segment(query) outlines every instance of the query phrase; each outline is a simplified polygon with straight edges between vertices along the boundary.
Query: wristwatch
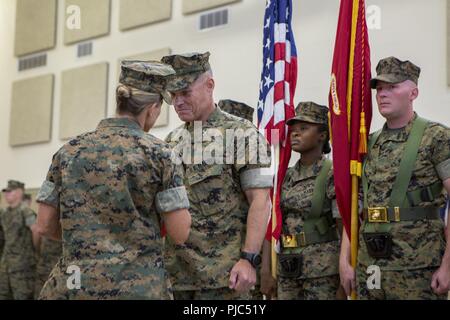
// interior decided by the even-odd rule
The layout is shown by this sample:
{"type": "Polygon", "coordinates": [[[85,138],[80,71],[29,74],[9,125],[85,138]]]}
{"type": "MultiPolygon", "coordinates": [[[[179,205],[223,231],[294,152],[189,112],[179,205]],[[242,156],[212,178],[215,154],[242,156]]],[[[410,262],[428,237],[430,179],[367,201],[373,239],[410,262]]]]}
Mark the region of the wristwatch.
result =
{"type": "Polygon", "coordinates": [[[257,253],[250,253],[243,251],[241,251],[241,253],[240,258],[249,261],[251,265],[255,268],[259,266],[260,265],[262,261],[261,256],[257,253]]]}

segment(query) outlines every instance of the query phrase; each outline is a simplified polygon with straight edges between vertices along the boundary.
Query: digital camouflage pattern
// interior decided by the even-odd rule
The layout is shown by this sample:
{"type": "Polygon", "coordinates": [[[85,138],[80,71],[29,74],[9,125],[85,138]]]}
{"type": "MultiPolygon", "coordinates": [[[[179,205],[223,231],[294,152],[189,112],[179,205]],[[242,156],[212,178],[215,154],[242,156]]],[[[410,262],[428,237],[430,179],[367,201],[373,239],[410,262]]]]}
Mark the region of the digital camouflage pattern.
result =
{"type": "Polygon", "coordinates": [[[0,226],[4,234],[4,247],[0,262],[0,300],[7,300],[11,299],[18,300],[22,300],[33,299],[35,272],[36,263],[35,258],[35,254],[30,226],[34,224],[36,219],[36,214],[30,209],[24,206],[20,206],[16,208],[7,208],[0,211],[0,226]]]}
{"type": "MultiPolygon", "coordinates": [[[[315,288],[314,295],[308,296],[305,290],[302,285],[306,286],[312,283],[321,283],[327,281],[322,279],[330,279],[334,277],[338,274],[339,256],[339,240],[329,242],[312,244],[305,247],[291,248],[282,248],[280,253],[287,254],[300,254],[303,262],[302,266],[301,275],[297,279],[285,278],[278,271],[278,296],[284,297],[284,299],[295,298],[305,293],[304,299],[317,295],[331,297],[335,298],[336,292],[339,286],[339,282],[334,286],[334,282],[321,288],[315,288]],[[312,282],[304,281],[305,279],[317,282],[312,282]],[[297,288],[294,283],[299,285],[297,288]]],[[[288,169],[282,186],[280,204],[282,212],[283,226],[282,225],[283,234],[290,235],[298,234],[303,231],[304,221],[305,217],[309,214],[311,208],[314,189],[316,179],[322,168],[325,158],[325,157],[308,166],[304,166],[298,161],[295,166],[288,169]]],[[[333,176],[332,170],[330,170],[327,180],[327,185],[325,201],[323,207],[323,216],[327,218],[331,222],[330,225],[334,224],[334,219],[332,209],[332,202],[335,198],[335,194],[333,176]]],[[[277,268],[281,269],[279,263],[277,268]]]]}
{"type": "Polygon", "coordinates": [[[210,52],[204,53],[190,53],[165,56],[160,60],[164,63],[172,66],[176,73],[176,75],[169,77],[166,88],[170,93],[187,89],[200,75],[207,71],[211,70],[209,60],[210,52]]]}
{"type": "Polygon", "coordinates": [[[176,74],[171,66],[154,61],[125,60],[121,62],[121,73],[118,81],[121,83],[149,93],[161,94],[165,101],[170,104],[171,100],[169,94],[165,91],[167,75],[168,76],[176,74]]]}
{"type": "MultiPolygon", "coordinates": [[[[4,243],[5,241],[4,236],[4,232],[0,224],[0,260],[1,258],[3,253],[4,243]]],[[[0,216],[1,214],[2,209],[0,207],[0,216]]]]}
{"type": "Polygon", "coordinates": [[[44,284],[47,280],[53,268],[59,260],[62,254],[62,242],[54,240],[49,239],[45,237],[42,237],[40,246],[39,255],[37,260],[36,269],[35,295],[35,299],[37,299],[44,284]]]}
{"type": "MultiPolygon", "coordinates": [[[[433,272],[440,266],[446,243],[445,238],[443,220],[426,220],[390,222],[387,229],[393,238],[392,255],[386,259],[375,259],[369,256],[366,245],[363,240],[362,232],[378,232],[380,224],[364,222],[361,228],[357,271],[359,275],[359,284],[358,289],[363,298],[406,299],[430,299],[435,296],[430,291],[431,277],[433,272]],[[364,279],[368,277],[364,272],[369,265],[377,265],[381,269],[384,288],[383,293],[366,292],[364,279]]],[[[385,124],[376,143],[370,151],[366,161],[365,173],[369,183],[368,202],[368,207],[387,206],[403,154],[406,142],[412,127],[412,120],[406,127],[398,129],[388,129],[385,124]]],[[[412,177],[408,187],[408,192],[431,185],[441,180],[450,179],[450,129],[438,123],[429,122],[419,146],[419,150],[412,177]]],[[[445,198],[442,193],[430,202],[423,201],[417,205],[423,207],[441,207],[445,205],[445,198]]]]}
{"type": "Polygon", "coordinates": [[[397,58],[393,57],[388,57],[380,60],[376,68],[377,76],[371,79],[370,83],[372,88],[376,88],[377,82],[381,81],[389,83],[400,83],[407,80],[411,80],[417,85],[420,74],[421,69],[410,61],[402,61],[397,58]]]}
{"type": "Polygon", "coordinates": [[[123,118],[103,119],[95,131],[81,135],[67,143],[55,154],[46,179],[36,199],[59,209],[62,229],[63,251],[62,257],[52,271],[40,294],[40,299],[172,299],[170,287],[163,257],[163,243],[160,229],[162,213],[189,207],[185,188],[183,184],[183,171],[172,162],[173,154],[168,145],[151,135],[144,132],[134,120],[123,118]],[[66,285],[69,275],[65,272],[70,265],[79,266],[81,273],[81,289],[68,289],[66,285]]]}
{"type": "Polygon", "coordinates": [[[363,300],[447,300],[447,295],[435,295],[430,286],[432,276],[437,269],[438,268],[424,268],[423,269],[394,271],[385,271],[381,272],[381,276],[380,289],[373,289],[369,290],[367,286],[367,278],[368,276],[365,270],[359,269],[356,271],[358,294],[358,299],[363,300]]]}
{"type": "Polygon", "coordinates": [[[5,244],[5,235],[1,226],[0,227],[0,260],[3,254],[3,248],[5,244]]]}
{"type": "Polygon", "coordinates": [[[5,192],[16,189],[20,189],[24,190],[25,184],[21,182],[16,180],[9,180],[6,188],[2,189],[2,192],[5,192]]]}
{"type": "Polygon", "coordinates": [[[251,122],[253,122],[253,120],[254,108],[251,107],[244,103],[235,101],[233,100],[227,99],[225,100],[220,100],[218,104],[218,105],[221,109],[221,110],[233,115],[240,117],[247,120],[251,122]]]}
{"type": "MultiPolygon", "coordinates": [[[[444,226],[442,220],[420,220],[418,221],[403,221],[390,223],[390,232],[393,236],[393,253],[389,259],[374,259],[369,256],[361,232],[360,237],[360,249],[358,259],[359,263],[363,268],[374,264],[380,266],[382,270],[410,270],[431,267],[440,265],[442,256],[445,249],[444,226]]],[[[370,151],[365,164],[365,174],[369,182],[368,197],[368,207],[384,207],[388,205],[389,199],[404,151],[406,142],[412,127],[412,120],[406,127],[398,129],[388,129],[385,124],[376,143],[370,151]]],[[[408,192],[434,184],[445,177],[439,175],[440,167],[450,163],[450,129],[440,124],[433,122],[429,122],[420,144],[418,155],[411,180],[408,187],[408,192]]],[[[435,207],[441,207],[445,205],[445,196],[441,194],[431,202],[422,202],[417,206],[424,207],[428,206],[435,207]]],[[[381,224],[364,222],[361,230],[368,232],[378,232],[381,224]]]]}
{"type": "Polygon", "coordinates": [[[289,125],[291,125],[297,121],[302,121],[317,124],[323,124],[328,125],[328,107],[311,102],[300,102],[297,106],[295,110],[295,116],[286,122],[289,125]]]}
{"type": "MultiPolygon", "coordinates": [[[[240,258],[240,251],[244,243],[246,231],[246,222],[249,206],[244,191],[253,188],[270,188],[272,184],[272,176],[262,174],[261,168],[270,167],[270,150],[266,150],[269,154],[267,163],[263,163],[257,159],[249,159],[250,150],[257,147],[258,143],[248,143],[253,139],[245,139],[245,149],[249,153],[243,163],[237,163],[236,158],[229,165],[224,158],[222,164],[208,164],[204,162],[197,164],[184,161],[185,181],[191,206],[190,210],[192,218],[191,230],[189,238],[184,245],[174,246],[168,237],[168,267],[174,290],[195,290],[221,288],[228,287],[230,271],[234,265],[240,258]]],[[[203,133],[209,129],[218,129],[224,137],[224,145],[233,143],[227,140],[225,130],[230,129],[236,129],[249,130],[259,143],[266,145],[266,141],[258,132],[256,127],[248,121],[226,113],[217,108],[203,124],[201,128],[203,133]]],[[[195,127],[193,123],[186,123],[169,134],[166,140],[173,146],[180,146],[179,133],[188,131],[192,137],[195,127]]],[[[200,152],[206,148],[210,143],[204,141],[200,152]]],[[[190,141],[195,157],[194,137],[190,141]]],[[[183,150],[175,149],[183,159],[183,150]]],[[[240,157],[235,147],[234,156],[240,157]]],[[[244,142],[239,139],[238,144],[244,142]]]]}
{"type": "Polygon", "coordinates": [[[339,275],[334,275],[332,276],[327,276],[318,278],[298,279],[293,279],[280,277],[278,281],[278,291],[277,296],[278,300],[336,300],[336,293],[339,287],[339,275]]]}
{"type": "MultiPolygon", "coordinates": [[[[300,160],[294,166],[288,169],[282,186],[280,202],[283,220],[283,234],[297,234],[303,231],[304,221],[305,217],[309,214],[311,208],[314,189],[316,179],[322,168],[325,157],[323,157],[310,166],[301,165],[300,160]]],[[[303,278],[311,278],[323,276],[333,275],[338,273],[338,241],[334,241],[327,243],[320,243],[301,248],[304,261],[303,278]]],[[[333,221],[332,203],[335,198],[334,181],[332,169],[327,176],[327,186],[326,195],[323,207],[324,216],[328,217],[329,221],[333,221]]]]}

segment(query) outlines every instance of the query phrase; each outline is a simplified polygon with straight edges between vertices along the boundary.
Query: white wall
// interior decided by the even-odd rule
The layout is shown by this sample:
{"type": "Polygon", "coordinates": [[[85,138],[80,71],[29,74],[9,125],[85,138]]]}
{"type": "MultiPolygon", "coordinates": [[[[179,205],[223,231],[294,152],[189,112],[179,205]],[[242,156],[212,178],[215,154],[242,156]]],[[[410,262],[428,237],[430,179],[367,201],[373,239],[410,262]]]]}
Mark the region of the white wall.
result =
{"type": "MultiPolygon", "coordinates": [[[[49,167],[52,154],[64,143],[58,139],[61,71],[72,68],[105,61],[110,63],[109,100],[108,115],[114,115],[114,92],[117,75],[117,58],[153,50],[169,46],[176,53],[208,50],[212,54],[210,59],[216,80],[216,99],[231,98],[256,106],[262,55],[262,30],[265,0],[246,0],[230,6],[230,26],[206,32],[197,32],[197,14],[185,16],[181,13],[182,0],[173,0],[172,20],[121,33],[118,28],[119,14],[119,0],[112,0],[111,32],[109,36],[94,40],[94,56],[82,58],[76,58],[76,46],[63,46],[63,31],[65,23],[63,1],[59,0],[58,13],[57,48],[48,52],[48,66],[23,72],[17,72],[17,60],[13,55],[15,19],[15,0],[0,0],[0,186],[5,184],[7,179],[14,178],[24,181],[30,188],[39,187],[49,167]],[[8,144],[11,90],[12,81],[49,73],[55,73],[55,85],[52,138],[50,143],[11,148],[8,144]]],[[[370,30],[373,74],[379,58],[394,55],[402,59],[409,59],[423,68],[419,82],[421,92],[415,108],[421,115],[450,125],[450,89],[447,85],[446,38],[446,0],[367,0],[367,5],[379,5],[382,13],[382,30],[370,30]]],[[[339,4],[339,0],[293,0],[294,8],[293,24],[299,59],[299,77],[295,101],[311,100],[327,104],[328,89],[339,4]]],[[[173,128],[180,123],[175,113],[170,113],[170,127],[155,129],[153,133],[162,138],[173,128]]],[[[378,129],[383,124],[374,104],[374,114],[373,129],[378,129]]]]}

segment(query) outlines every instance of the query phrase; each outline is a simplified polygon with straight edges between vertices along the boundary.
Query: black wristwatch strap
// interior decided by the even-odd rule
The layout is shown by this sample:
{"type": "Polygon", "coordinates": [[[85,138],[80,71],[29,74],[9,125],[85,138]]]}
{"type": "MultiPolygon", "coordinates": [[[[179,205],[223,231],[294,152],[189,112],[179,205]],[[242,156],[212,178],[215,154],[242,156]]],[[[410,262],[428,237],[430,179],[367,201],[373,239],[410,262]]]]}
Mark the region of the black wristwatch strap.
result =
{"type": "Polygon", "coordinates": [[[261,256],[257,253],[251,253],[243,251],[241,251],[241,253],[240,258],[249,261],[251,265],[255,268],[259,266],[261,263],[261,256]]]}

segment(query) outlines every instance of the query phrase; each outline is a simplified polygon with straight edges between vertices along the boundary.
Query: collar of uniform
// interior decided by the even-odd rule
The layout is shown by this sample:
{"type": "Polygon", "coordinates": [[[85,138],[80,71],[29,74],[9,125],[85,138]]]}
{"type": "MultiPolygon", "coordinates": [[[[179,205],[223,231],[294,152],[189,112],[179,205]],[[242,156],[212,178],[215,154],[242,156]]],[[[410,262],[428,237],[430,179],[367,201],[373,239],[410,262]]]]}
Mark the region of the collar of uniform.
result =
{"type": "Polygon", "coordinates": [[[323,155],[322,158],[318,160],[314,163],[308,166],[302,166],[300,162],[300,160],[298,160],[294,168],[294,172],[292,178],[295,182],[307,179],[314,177],[318,175],[322,167],[324,159],[325,159],[323,155]]]}
{"type": "Polygon", "coordinates": [[[216,106],[215,110],[211,113],[207,121],[206,122],[207,125],[214,125],[215,123],[223,118],[223,112],[217,104],[214,106],[216,106]]]}
{"type": "Polygon", "coordinates": [[[97,128],[100,129],[100,128],[115,127],[124,127],[141,130],[140,126],[136,121],[129,118],[109,118],[101,120],[97,128]]]}
{"type": "Polygon", "coordinates": [[[5,209],[5,211],[13,211],[21,208],[22,207],[19,203],[19,205],[15,207],[7,206],[5,209]]]}
{"type": "Polygon", "coordinates": [[[388,128],[386,123],[384,124],[380,138],[378,141],[394,141],[403,142],[407,140],[410,132],[412,128],[414,120],[417,118],[417,114],[415,111],[414,114],[413,118],[405,127],[396,129],[390,129],[388,128]]]}
{"type": "MultiPolygon", "coordinates": [[[[215,104],[215,109],[204,123],[202,127],[203,128],[211,127],[215,127],[215,123],[219,120],[223,118],[223,112],[217,104],[215,104]]],[[[187,124],[186,122],[185,128],[189,130],[193,130],[194,128],[194,122],[188,122],[187,124]]]]}

